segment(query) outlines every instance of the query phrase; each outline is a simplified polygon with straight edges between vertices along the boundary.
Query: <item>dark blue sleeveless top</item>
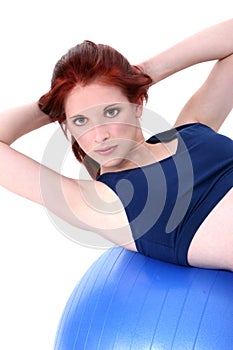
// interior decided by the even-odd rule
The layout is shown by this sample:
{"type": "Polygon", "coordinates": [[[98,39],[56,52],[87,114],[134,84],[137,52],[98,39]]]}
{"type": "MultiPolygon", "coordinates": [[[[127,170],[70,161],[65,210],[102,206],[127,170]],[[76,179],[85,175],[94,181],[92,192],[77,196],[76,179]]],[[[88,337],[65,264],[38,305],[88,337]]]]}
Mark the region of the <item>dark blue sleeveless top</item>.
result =
{"type": "Polygon", "coordinates": [[[184,265],[188,265],[187,254],[190,243],[198,228],[214,207],[233,186],[233,141],[229,138],[219,134],[207,126],[199,123],[193,123],[180,126],[151,137],[147,142],[153,144],[160,142],[168,142],[177,137],[178,141],[177,150],[175,154],[158,162],[137,168],[102,174],[96,179],[106,184],[117,194],[124,206],[138,251],[147,256],[173,263],[184,265]]]}

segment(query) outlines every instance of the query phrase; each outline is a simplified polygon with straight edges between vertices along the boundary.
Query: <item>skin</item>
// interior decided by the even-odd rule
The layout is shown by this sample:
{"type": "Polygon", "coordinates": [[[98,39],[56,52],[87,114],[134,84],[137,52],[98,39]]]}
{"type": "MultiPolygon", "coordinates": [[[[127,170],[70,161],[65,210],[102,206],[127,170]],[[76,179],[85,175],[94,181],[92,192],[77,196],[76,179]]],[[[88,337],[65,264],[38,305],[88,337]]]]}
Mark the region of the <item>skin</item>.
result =
{"type": "MultiPolygon", "coordinates": [[[[66,110],[69,128],[79,143],[81,147],[102,165],[102,172],[133,168],[135,163],[142,165],[152,163],[157,160],[161,160],[174,153],[177,145],[171,143],[165,147],[163,144],[150,145],[146,144],[139,126],[135,121],[142,114],[130,106],[128,111],[133,113],[125,114],[123,119],[117,115],[114,120],[120,119],[120,125],[111,121],[106,123],[103,118],[97,119],[94,113],[98,111],[87,101],[92,101],[101,106],[102,98],[107,105],[111,105],[114,101],[127,102],[119,90],[113,87],[109,88],[98,83],[85,87],[77,86],[67,99],[66,110]],[[104,147],[105,142],[110,142],[124,138],[134,142],[129,142],[127,148],[123,142],[120,152],[113,151],[110,155],[103,156],[104,160],[100,157],[95,157],[93,150],[104,147]],[[90,129],[82,134],[81,130],[84,126],[73,127],[71,122],[77,114],[85,117],[91,125],[90,129]],[[125,128],[124,123],[130,124],[130,129],[125,128]],[[134,161],[124,161],[125,157],[134,161]],[[151,154],[145,161],[144,156],[151,154]],[[113,158],[116,152],[117,158],[113,158]],[[136,148],[140,151],[135,153],[136,148]],[[85,112],[81,113],[84,108],[85,112]]],[[[233,220],[231,215],[233,208],[233,190],[230,190],[206,218],[197,231],[190,245],[188,252],[188,261],[190,265],[199,267],[228,269],[233,270],[233,220]],[[218,234],[221,227],[221,240],[218,234]]],[[[231,109],[233,98],[230,88],[233,81],[232,67],[233,56],[231,55],[216,64],[206,82],[194,95],[183,108],[174,126],[178,126],[187,123],[200,122],[209,126],[217,131],[231,109]],[[224,82],[224,86],[219,84],[219,79],[224,82]]],[[[136,251],[136,246],[127,247],[136,251]]]]}
{"type": "MultiPolygon", "coordinates": [[[[49,123],[51,119],[39,110],[37,103],[32,104],[1,113],[0,146],[0,184],[10,191],[42,205],[70,224],[83,229],[93,231],[121,246],[136,251],[126,214],[121,202],[114,192],[104,184],[98,181],[72,179],[59,174],[11,148],[10,144],[19,137],[49,123]]],[[[87,153],[100,163],[102,172],[121,170],[152,163],[174,154],[177,146],[176,142],[151,145],[146,144],[141,131],[139,119],[142,111],[142,103],[140,99],[137,104],[129,104],[127,98],[115,87],[103,85],[97,82],[85,87],[76,86],[67,97],[66,103],[67,125],[69,130],[87,153]],[[78,121],[89,120],[86,126],[77,125],[77,115],[83,117],[78,121]],[[121,113],[115,115],[116,104],[121,107],[121,113]],[[106,147],[113,146],[117,147],[107,152],[106,147]]],[[[173,126],[196,122],[202,123],[217,131],[233,108],[233,53],[232,40],[228,40],[233,34],[233,19],[209,28],[187,39],[164,52],[144,62],[140,66],[152,79],[156,83],[172,74],[195,64],[210,60],[218,60],[207,80],[185,105],[173,126]]],[[[227,269],[233,271],[233,190],[231,189],[206,218],[197,231],[189,247],[188,258],[190,265],[199,267],[227,269]]]]}
{"type": "Polygon", "coordinates": [[[130,103],[127,98],[118,87],[104,85],[97,82],[84,87],[80,86],[76,86],[67,97],[65,107],[67,127],[72,135],[77,141],[82,149],[92,158],[100,164],[101,168],[101,173],[123,170],[155,162],[157,160],[170,155],[171,151],[167,145],[151,145],[146,142],[141,129],[139,119],[142,113],[142,100],[137,104],[130,103]]]}

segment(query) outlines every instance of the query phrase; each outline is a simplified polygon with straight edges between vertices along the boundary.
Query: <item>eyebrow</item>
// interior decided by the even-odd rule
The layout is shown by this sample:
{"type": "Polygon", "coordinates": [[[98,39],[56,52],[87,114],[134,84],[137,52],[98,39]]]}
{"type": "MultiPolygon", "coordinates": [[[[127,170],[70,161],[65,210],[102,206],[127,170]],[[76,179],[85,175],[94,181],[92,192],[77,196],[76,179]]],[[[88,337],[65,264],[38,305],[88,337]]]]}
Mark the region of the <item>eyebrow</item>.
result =
{"type": "MultiPolygon", "coordinates": [[[[116,102],[116,103],[109,105],[104,108],[104,112],[110,108],[115,107],[120,104],[120,102],[116,102]]],[[[79,114],[69,117],[69,119],[80,118],[81,117],[85,117],[85,115],[79,114]]]]}

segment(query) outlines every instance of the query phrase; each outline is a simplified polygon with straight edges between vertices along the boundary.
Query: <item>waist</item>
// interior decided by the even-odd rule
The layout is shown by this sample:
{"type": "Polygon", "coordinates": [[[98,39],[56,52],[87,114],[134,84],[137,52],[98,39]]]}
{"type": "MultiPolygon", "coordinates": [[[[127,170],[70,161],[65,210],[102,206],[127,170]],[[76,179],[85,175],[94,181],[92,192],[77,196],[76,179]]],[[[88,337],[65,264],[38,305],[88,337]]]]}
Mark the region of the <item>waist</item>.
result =
{"type": "Polygon", "coordinates": [[[176,255],[179,262],[183,265],[187,265],[187,254],[185,257],[182,251],[187,251],[192,239],[199,228],[204,221],[216,206],[223,198],[233,187],[233,168],[226,173],[214,184],[212,186],[205,195],[191,212],[189,216],[186,217],[179,229],[180,233],[178,236],[178,242],[176,255]],[[182,240],[182,244],[180,245],[181,240],[182,240]]]}

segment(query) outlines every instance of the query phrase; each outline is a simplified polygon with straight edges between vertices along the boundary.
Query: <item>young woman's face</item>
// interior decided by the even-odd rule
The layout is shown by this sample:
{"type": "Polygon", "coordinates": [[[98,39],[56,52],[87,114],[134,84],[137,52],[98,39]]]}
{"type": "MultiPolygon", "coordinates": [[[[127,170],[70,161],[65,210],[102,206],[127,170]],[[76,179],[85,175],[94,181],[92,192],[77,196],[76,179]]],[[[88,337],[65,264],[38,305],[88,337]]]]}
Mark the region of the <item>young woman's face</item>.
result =
{"type": "Polygon", "coordinates": [[[66,120],[68,130],[76,140],[85,153],[100,164],[102,172],[120,168],[126,163],[132,159],[132,155],[139,143],[144,141],[141,130],[139,121],[142,111],[142,106],[130,103],[127,98],[118,87],[104,85],[100,83],[93,83],[84,87],[80,86],[76,86],[69,94],[66,100],[65,106],[66,120]]]}

